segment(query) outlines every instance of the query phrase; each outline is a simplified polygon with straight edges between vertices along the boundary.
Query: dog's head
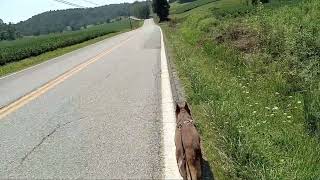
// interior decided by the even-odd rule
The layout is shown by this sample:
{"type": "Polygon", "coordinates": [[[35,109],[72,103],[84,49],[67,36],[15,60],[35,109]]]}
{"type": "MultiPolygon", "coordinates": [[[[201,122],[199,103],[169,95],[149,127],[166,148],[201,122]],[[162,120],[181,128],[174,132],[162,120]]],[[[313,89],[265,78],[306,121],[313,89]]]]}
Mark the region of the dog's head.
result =
{"type": "Polygon", "coordinates": [[[176,104],[176,111],[175,113],[176,115],[177,120],[179,116],[181,114],[187,115],[186,114],[190,116],[191,118],[191,111],[189,107],[188,106],[187,102],[184,102],[183,105],[181,105],[177,103],[176,104]]]}

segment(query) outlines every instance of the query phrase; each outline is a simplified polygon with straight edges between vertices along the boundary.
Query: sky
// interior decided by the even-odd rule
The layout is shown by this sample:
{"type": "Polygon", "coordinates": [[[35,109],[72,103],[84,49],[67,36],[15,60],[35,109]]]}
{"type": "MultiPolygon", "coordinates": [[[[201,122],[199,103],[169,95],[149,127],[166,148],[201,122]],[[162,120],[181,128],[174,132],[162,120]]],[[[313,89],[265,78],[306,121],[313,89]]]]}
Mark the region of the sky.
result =
{"type": "MultiPolygon", "coordinates": [[[[64,9],[74,8],[74,7],[54,1],[55,0],[0,0],[0,19],[1,19],[6,23],[10,22],[15,23],[26,20],[30,18],[34,15],[51,10],[64,9]]],[[[87,7],[93,7],[97,6],[86,1],[94,2],[93,3],[101,5],[121,3],[124,2],[133,2],[136,0],[64,0],[72,3],[87,7]]]]}

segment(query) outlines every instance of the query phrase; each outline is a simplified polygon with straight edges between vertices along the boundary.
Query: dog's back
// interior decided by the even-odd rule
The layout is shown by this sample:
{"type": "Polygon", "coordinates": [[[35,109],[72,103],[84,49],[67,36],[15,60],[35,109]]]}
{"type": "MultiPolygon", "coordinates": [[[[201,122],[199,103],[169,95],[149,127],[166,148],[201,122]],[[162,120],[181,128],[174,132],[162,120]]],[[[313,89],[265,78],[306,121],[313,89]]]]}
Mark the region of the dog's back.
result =
{"type": "Polygon", "coordinates": [[[177,105],[176,115],[177,119],[176,139],[176,149],[177,161],[179,168],[180,173],[184,179],[188,179],[192,180],[201,179],[201,162],[202,158],[200,144],[200,137],[193,123],[190,111],[186,103],[185,106],[181,107],[177,105]]]}

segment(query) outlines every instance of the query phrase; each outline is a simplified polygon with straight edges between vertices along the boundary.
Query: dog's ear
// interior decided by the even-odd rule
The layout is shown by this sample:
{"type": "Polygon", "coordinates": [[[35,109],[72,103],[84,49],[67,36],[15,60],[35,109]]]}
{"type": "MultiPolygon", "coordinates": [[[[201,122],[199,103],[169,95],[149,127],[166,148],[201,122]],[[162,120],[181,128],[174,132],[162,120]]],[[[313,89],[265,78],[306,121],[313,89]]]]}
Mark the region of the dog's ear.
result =
{"type": "Polygon", "coordinates": [[[185,104],[184,108],[188,113],[189,114],[191,115],[191,111],[186,101],[185,104]]]}
{"type": "Polygon", "coordinates": [[[176,112],[175,110],[176,118],[180,112],[180,105],[179,107],[178,103],[176,103],[176,112]]]}

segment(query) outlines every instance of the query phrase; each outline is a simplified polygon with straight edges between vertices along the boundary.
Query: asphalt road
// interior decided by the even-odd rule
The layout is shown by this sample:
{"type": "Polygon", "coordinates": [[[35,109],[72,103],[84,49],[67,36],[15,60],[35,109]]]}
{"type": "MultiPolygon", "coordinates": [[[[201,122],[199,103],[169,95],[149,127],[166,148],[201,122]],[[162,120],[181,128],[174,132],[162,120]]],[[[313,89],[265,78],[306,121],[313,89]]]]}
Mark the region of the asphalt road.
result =
{"type": "Polygon", "coordinates": [[[0,107],[3,107],[61,75],[74,67],[107,50],[110,52],[65,80],[29,102],[0,119],[0,179],[9,178],[91,178],[100,178],[104,179],[115,178],[121,179],[126,178],[150,179],[162,177],[161,138],[161,128],[160,105],[161,101],[160,82],[160,30],[151,20],[147,20],[142,28],[116,36],[57,58],[22,72],[0,79],[0,107]]]}

